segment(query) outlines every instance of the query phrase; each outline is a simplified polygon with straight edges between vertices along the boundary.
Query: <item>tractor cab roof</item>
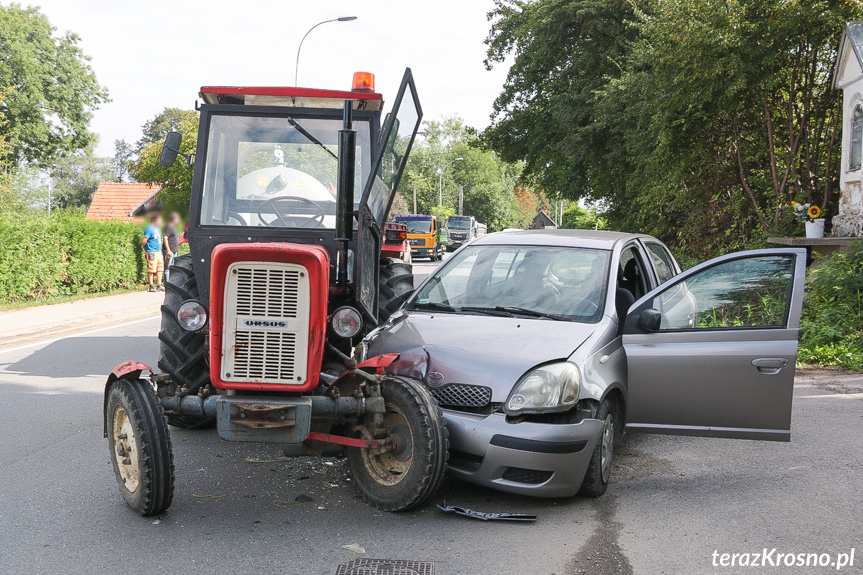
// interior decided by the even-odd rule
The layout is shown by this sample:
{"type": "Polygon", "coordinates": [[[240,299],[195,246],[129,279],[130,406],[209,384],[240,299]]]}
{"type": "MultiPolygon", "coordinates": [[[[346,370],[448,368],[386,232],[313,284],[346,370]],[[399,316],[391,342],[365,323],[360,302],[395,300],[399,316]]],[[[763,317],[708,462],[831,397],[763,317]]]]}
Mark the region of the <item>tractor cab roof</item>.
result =
{"type": "Polygon", "coordinates": [[[205,86],[200,89],[200,97],[208,104],[227,104],[261,106],[278,106],[326,109],[342,109],[346,100],[353,101],[354,109],[380,111],[383,105],[382,95],[371,91],[354,91],[290,87],[247,87],[225,86],[205,86]]]}

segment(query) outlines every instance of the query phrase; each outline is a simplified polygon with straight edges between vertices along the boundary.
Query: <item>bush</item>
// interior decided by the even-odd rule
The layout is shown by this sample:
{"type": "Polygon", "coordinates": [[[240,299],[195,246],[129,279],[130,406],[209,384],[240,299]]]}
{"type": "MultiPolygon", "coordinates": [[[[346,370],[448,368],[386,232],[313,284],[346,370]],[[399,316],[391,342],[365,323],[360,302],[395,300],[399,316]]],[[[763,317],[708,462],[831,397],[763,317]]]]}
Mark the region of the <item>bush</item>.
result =
{"type": "Polygon", "coordinates": [[[61,211],[50,218],[23,213],[8,213],[0,215],[0,303],[13,303],[43,300],[54,296],[96,293],[141,283],[146,278],[146,266],[140,245],[141,230],[138,225],[111,221],[88,220],[80,213],[65,213],[61,211]]]}
{"type": "Polygon", "coordinates": [[[800,362],[824,365],[834,365],[854,370],[863,368],[863,240],[854,242],[849,253],[832,256],[819,261],[820,266],[809,273],[801,325],[801,342],[799,358],[800,362]]]}

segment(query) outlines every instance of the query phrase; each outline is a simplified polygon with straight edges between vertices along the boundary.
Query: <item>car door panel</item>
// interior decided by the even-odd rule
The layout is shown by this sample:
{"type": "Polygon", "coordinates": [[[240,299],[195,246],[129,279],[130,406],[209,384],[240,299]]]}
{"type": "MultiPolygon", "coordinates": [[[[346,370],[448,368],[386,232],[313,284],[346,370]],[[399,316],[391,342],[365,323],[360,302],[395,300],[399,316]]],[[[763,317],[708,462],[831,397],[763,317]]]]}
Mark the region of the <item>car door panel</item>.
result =
{"type": "Polygon", "coordinates": [[[695,267],[660,286],[633,305],[624,325],[623,343],[627,358],[628,376],[627,426],[630,431],[788,441],[790,437],[791,404],[797,348],[797,340],[805,271],[805,250],[790,249],[760,250],[730,254],[695,267]],[[660,331],[648,332],[638,326],[638,316],[646,309],[658,309],[663,315],[660,331]],[[666,309],[661,305],[666,295],[675,304],[666,309]]]}

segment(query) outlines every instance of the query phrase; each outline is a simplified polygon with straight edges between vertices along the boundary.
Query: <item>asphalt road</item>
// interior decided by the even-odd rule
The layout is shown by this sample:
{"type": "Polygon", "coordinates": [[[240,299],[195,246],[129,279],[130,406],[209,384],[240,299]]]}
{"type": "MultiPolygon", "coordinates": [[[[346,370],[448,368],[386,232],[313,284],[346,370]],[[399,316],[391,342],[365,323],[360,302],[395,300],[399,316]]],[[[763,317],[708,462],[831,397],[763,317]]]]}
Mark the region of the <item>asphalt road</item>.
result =
{"type": "Polygon", "coordinates": [[[439,495],[418,510],[400,514],[380,513],[360,500],[342,459],[299,459],[280,461],[277,447],[222,443],[212,431],[172,431],[177,481],[173,507],[159,518],[141,518],[126,507],[118,493],[101,427],[102,390],[107,372],[121,360],[133,358],[156,365],[158,320],[154,319],[0,352],[0,573],[227,573],[334,574],[339,564],[361,557],[341,547],[355,542],[367,550],[362,557],[434,561],[438,574],[591,574],[834,573],[826,568],[725,568],[712,566],[713,551],[739,553],[775,548],[780,552],[841,553],[856,548],[855,566],[840,573],[863,573],[863,378],[827,374],[798,376],[791,444],[694,438],[629,436],[617,456],[609,492],[600,499],[535,500],[482,489],[448,479],[439,495]],[[539,514],[536,524],[488,523],[442,514],[434,504],[441,501],[477,509],[539,514]],[[300,493],[313,498],[311,503],[294,504],[300,493]]]}

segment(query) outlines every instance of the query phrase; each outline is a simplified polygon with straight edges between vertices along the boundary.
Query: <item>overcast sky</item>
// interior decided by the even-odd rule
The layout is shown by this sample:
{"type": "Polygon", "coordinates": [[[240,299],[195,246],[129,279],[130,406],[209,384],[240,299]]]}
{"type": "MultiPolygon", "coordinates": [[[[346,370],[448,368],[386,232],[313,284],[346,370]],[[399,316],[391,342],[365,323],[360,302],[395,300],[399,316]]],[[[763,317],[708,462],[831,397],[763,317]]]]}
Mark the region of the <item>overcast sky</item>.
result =
{"type": "Polygon", "coordinates": [[[353,71],[371,71],[386,102],[392,100],[405,67],[412,67],[426,120],[459,114],[473,127],[487,127],[492,104],[506,77],[505,65],[488,72],[483,68],[484,41],[489,28],[485,13],[492,7],[491,0],[357,0],[353,1],[295,0],[32,0],[60,31],[71,30],[80,35],[83,51],[92,57],[92,66],[100,83],[108,88],[112,101],[95,112],[91,128],[100,135],[99,153],[112,156],[114,139],[138,140],[141,125],[166,107],[192,108],[201,85],[293,85],[296,50],[301,37],[314,23],[340,16],[358,16],[356,21],[321,25],[309,35],[303,46],[299,69],[299,85],[310,87],[349,89],[353,71]]]}

